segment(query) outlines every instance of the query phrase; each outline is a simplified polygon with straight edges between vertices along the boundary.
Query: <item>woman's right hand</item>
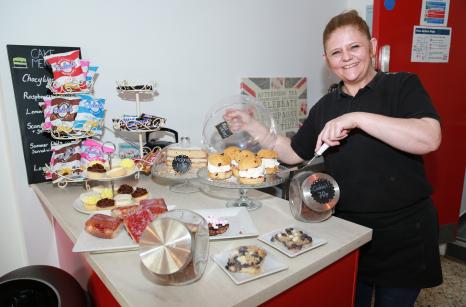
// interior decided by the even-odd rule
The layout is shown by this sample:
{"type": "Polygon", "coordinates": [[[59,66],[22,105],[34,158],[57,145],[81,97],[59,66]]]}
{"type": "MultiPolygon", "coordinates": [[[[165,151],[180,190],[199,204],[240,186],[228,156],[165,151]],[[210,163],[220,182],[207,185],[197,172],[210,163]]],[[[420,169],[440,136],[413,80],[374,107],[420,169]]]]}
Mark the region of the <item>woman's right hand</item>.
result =
{"type": "Polygon", "coordinates": [[[243,130],[250,131],[251,126],[256,122],[254,118],[253,117],[253,113],[251,112],[247,112],[247,110],[233,109],[227,109],[224,115],[223,116],[226,121],[227,121],[228,125],[232,131],[237,132],[243,130]]]}

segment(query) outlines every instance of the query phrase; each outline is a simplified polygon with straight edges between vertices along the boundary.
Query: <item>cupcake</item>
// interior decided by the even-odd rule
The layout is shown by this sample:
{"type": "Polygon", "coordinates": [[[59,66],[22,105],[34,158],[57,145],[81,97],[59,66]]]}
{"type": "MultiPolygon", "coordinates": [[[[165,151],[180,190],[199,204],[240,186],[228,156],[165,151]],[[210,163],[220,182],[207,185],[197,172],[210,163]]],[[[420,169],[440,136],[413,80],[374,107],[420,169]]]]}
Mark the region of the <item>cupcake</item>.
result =
{"type": "Polygon", "coordinates": [[[238,179],[240,184],[259,184],[265,182],[264,172],[264,168],[262,162],[260,158],[256,156],[248,157],[242,159],[239,163],[239,175],[238,179]]]}
{"type": "Polygon", "coordinates": [[[118,188],[117,193],[120,194],[132,194],[134,190],[133,187],[127,184],[123,184],[118,188]]]}
{"type": "Polygon", "coordinates": [[[232,173],[230,165],[231,159],[223,154],[213,153],[208,156],[208,166],[207,164],[208,172],[208,177],[212,179],[219,180],[226,179],[231,177],[232,173]]]}
{"type": "Polygon", "coordinates": [[[265,174],[273,174],[278,172],[278,167],[279,163],[277,159],[278,159],[278,153],[272,150],[268,149],[261,149],[257,154],[257,155],[262,161],[262,165],[264,166],[265,170],[265,174]]]}

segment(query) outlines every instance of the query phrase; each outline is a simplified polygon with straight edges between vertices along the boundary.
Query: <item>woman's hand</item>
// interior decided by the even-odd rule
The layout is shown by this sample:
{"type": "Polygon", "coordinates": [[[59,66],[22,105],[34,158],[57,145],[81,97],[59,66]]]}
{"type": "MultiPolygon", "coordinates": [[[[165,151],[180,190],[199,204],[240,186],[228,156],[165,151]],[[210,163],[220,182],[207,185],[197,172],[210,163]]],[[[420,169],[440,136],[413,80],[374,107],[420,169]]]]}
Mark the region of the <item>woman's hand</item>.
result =
{"type": "Polygon", "coordinates": [[[254,125],[256,121],[253,117],[253,115],[252,111],[248,112],[247,110],[231,109],[227,109],[223,117],[227,122],[231,130],[235,132],[243,130],[250,131],[249,126],[254,125]]]}
{"type": "Polygon", "coordinates": [[[345,139],[348,135],[350,130],[357,127],[357,113],[348,113],[333,119],[327,122],[322,130],[319,135],[316,143],[315,152],[317,152],[324,142],[330,146],[335,146],[339,145],[341,140],[345,139]]]}

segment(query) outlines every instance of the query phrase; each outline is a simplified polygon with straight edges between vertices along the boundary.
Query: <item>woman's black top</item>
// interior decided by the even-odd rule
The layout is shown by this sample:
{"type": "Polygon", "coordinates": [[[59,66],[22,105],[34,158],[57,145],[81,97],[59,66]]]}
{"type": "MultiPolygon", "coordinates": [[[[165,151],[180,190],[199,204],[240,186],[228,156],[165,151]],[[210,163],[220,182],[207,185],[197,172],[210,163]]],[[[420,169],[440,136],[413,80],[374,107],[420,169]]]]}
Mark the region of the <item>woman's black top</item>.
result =
{"type": "MultiPolygon", "coordinates": [[[[426,177],[422,157],[398,150],[358,129],[353,129],[348,137],[342,141],[340,145],[327,149],[324,159],[326,171],[336,180],[340,188],[340,200],[336,207],[336,215],[374,229],[372,241],[361,249],[359,276],[360,280],[388,287],[428,287],[440,284],[442,279],[438,254],[438,225],[436,211],[430,200],[432,189],[426,177]]],[[[430,98],[416,75],[409,73],[386,73],[378,72],[371,82],[358,92],[354,97],[344,93],[342,89],[343,82],[334,90],[323,97],[311,109],[308,117],[290,143],[293,149],[305,161],[313,156],[317,137],[327,121],[350,112],[368,112],[396,118],[439,118],[430,98]]]]}

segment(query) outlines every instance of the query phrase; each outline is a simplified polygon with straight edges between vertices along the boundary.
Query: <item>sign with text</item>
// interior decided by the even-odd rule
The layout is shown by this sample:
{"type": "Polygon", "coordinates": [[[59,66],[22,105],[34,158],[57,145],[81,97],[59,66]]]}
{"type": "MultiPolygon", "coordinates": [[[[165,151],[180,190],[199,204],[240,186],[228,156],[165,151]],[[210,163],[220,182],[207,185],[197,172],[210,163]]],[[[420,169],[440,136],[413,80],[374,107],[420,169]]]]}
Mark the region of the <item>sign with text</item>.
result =
{"type": "Polygon", "coordinates": [[[8,59],[10,67],[18,117],[18,121],[21,134],[23,150],[29,184],[42,182],[46,181],[44,177],[43,168],[45,164],[49,164],[51,156],[51,145],[57,143],[63,143],[52,139],[48,133],[42,133],[42,129],[41,125],[44,121],[44,116],[39,104],[43,97],[49,95],[49,91],[46,87],[48,81],[52,78],[52,74],[47,66],[43,57],[47,55],[81,49],[77,47],[30,46],[24,45],[7,45],[8,59]]]}
{"type": "Polygon", "coordinates": [[[307,117],[307,81],[305,77],[298,77],[296,78],[243,78],[241,84],[241,92],[243,94],[255,97],[265,105],[272,115],[275,121],[277,127],[277,131],[284,134],[291,135],[295,133],[307,117]]]}

